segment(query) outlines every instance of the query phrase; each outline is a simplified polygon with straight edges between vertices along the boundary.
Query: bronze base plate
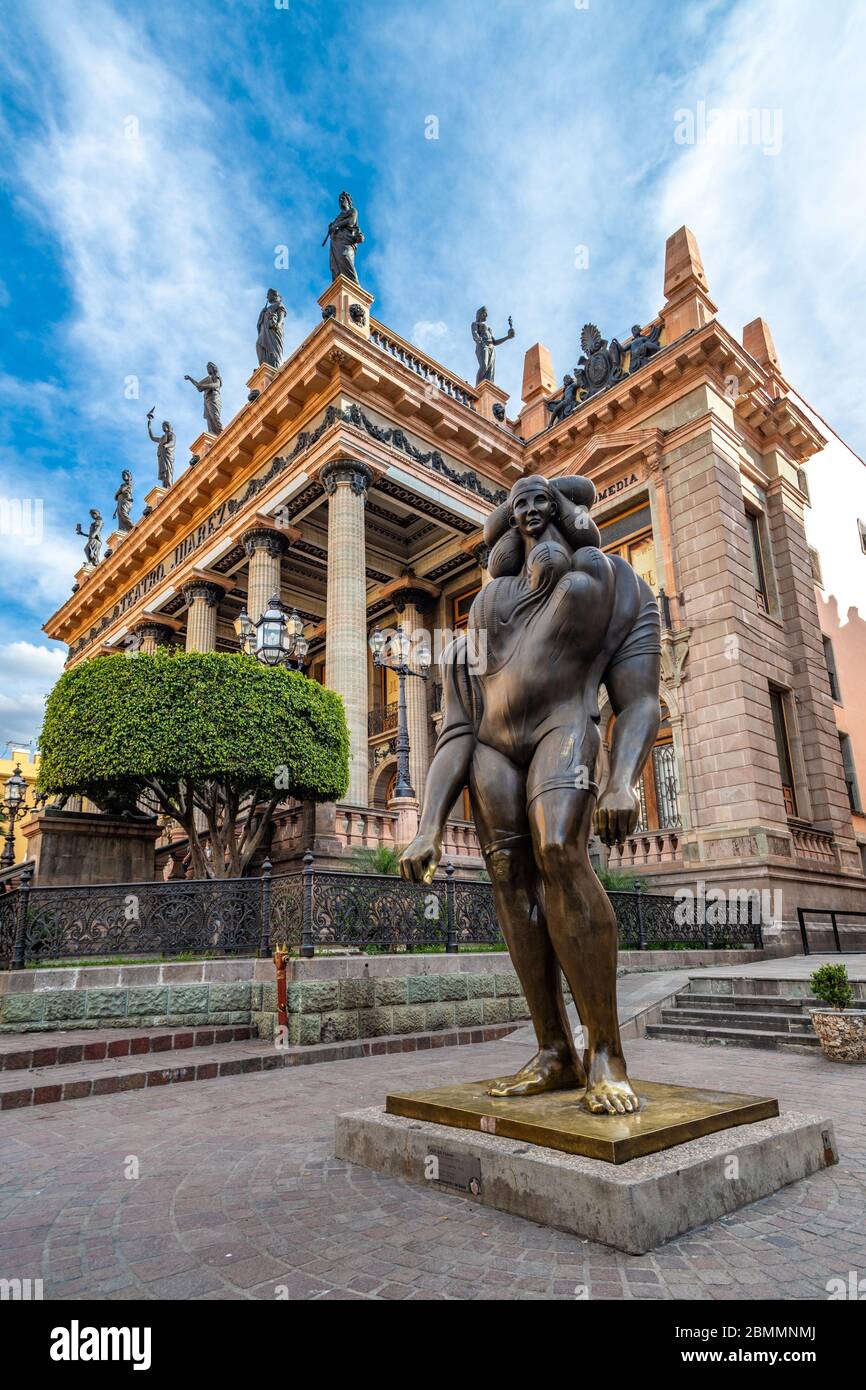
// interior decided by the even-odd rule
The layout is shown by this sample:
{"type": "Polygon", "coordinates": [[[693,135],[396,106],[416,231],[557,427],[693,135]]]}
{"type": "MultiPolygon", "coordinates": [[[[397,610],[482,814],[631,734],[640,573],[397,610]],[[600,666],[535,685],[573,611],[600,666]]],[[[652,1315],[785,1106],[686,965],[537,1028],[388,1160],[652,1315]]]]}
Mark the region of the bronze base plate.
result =
{"type": "Polygon", "coordinates": [[[647,1081],[631,1081],[643,1108],[633,1115],[593,1115],[582,1106],[583,1090],[557,1091],[525,1098],[494,1099],[485,1093],[492,1080],[479,1081],[416,1092],[387,1095],[385,1110],[390,1114],[531,1143],[567,1153],[617,1164],[645,1156],[722,1130],[779,1116],[778,1100],[647,1081]]]}

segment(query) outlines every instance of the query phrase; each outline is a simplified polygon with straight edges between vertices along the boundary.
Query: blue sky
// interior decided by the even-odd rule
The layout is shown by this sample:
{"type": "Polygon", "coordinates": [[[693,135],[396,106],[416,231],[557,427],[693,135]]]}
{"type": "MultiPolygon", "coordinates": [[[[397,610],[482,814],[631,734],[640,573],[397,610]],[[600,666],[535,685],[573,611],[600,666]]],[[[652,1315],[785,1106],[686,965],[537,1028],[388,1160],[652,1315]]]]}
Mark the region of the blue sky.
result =
{"type": "Polygon", "coordinates": [[[43,536],[0,531],[0,745],[37,732],[43,695],[61,668],[65,649],[45,638],[40,624],[66,598],[83,553],[73,526],[96,504],[109,519],[122,468],[134,473],[137,510],[156,476],[144,418],[151,405],[177,429],[179,461],[202,427],[199,396],[182,380],[215,359],[223,372],[225,419],[241,404],[254,363],[255,320],[269,285],[278,287],[288,308],[287,348],[311,330],[327,277],[327,253],[319,247],[342,187],[352,191],[366,236],[358,266],[379,318],[473,380],[470,320],[483,301],[498,333],[512,314],[517,337],[499,351],[498,381],[518,400],[524,350],[539,339],[550,347],[557,376],[573,365],[581,325],[591,318],[610,336],[651,318],[662,304],[663,240],[684,222],[695,231],[722,321],[734,332],[759,313],[771,323],[785,373],[856,450],[865,450],[866,416],[858,310],[863,303],[866,123],[859,83],[866,52],[866,6],[850,0],[492,0],[249,0],[126,4],[29,0],[0,14],[0,313],[0,498],[42,501],[43,536]],[[758,108],[774,131],[773,142],[678,144],[676,112],[758,108]],[[275,248],[289,247],[289,268],[275,269],[275,248]]]}

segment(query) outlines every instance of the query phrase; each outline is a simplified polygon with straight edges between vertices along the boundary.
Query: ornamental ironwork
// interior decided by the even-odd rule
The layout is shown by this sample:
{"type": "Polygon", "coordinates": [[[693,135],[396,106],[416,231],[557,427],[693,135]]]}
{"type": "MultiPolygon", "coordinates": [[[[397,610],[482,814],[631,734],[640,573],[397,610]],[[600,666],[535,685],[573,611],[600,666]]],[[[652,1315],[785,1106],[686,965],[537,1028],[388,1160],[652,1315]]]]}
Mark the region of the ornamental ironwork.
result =
{"type": "MultiPolygon", "coordinates": [[[[266,864],[262,877],[222,880],[175,880],[113,885],[29,887],[26,876],[19,887],[0,892],[0,967],[23,968],[25,964],[112,956],[269,955],[278,943],[309,957],[322,950],[399,951],[436,948],[449,952],[503,944],[490,883],[457,878],[452,865],[430,885],[409,883],[395,876],[317,869],[311,852],[305,854],[303,869],[271,877],[266,864]]],[[[757,902],[722,904],[687,914],[678,898],[644,891],[609,893],[619,927],[620,948],[640,950],[671,948],[718,949],[762,946],[761,908],[757,902]]]]}

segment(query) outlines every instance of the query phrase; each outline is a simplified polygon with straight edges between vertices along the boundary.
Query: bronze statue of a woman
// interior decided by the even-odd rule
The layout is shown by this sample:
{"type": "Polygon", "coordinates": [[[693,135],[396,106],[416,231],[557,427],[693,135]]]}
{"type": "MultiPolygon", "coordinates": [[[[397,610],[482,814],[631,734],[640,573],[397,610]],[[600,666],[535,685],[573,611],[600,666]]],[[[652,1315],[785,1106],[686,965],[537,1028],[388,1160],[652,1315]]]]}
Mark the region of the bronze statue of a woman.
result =
{"type": "Polygon", "coordinates": [[[635,786],[659,726],[660,622],[655,596],[625,560],[600,551],[600,536],[588,512],[596,491],[588,478],[528,476],[516,481],[508,498],[486,521],[484,536],[491,549],[488,581],[473,601],[468,632],[458,637],[443,657],[444,719],[427,779],[419,833],[402,855],[401,872],[409,880],[429,882],[439,862],[444,824],[460,791],[468,784],[475,823],[493,890],[498,918],[529,1006],[539,1051],[521,1070],[490,1085],[490,1095],[508,1097],[586,1086],[584,1102],[593,1113],[627,1113],[640,1107],[627,1075],[618,1026],[616,1000],[617,925],[613,909],[588,859],[590,825],[607,844],[619,842],[634,830],[639,810],[635,786]],[[599,800],[593,773],[600,744],[598,692],[603,681],[615,716],[607,784],[599,800]],[[583,1057],[577,1056],[561,993],[560,968],[570,987],[588,1042],[583,1057]],[[485,662],[469,660],[486,643],[485,662]]]}
{"type": "Polygon", "coordinates": [[[117,520],[119,531],[126,532],[132,529],[133,524],[131,514],[133,504],[132,475],[129,470],[123,470],[121,484],[114,496],[116,505],[114,516],[117,520]]]}
{"type": "Polygon", "coordinates": [[[103,519],[98,509],[90,509],[89,513],[91,521],[86,533],[78,522],[76,525],[76,534],[85,537],[85,564],[94,567],[99,564],[102,545],[102,537],[103,519]]]}
{"type": "Polygon", "coordinates": [[[279,292],[270,288],[267,292],[266,303],[258,316],[256,350],[259,365],[267,365],[275,369],[280,367],[283,359],[284,341],[284,320],[287,313],[279,292]]]}
{"type": "Polygon", "coordinates": [[[339,197],[340,213],[329,225],[327,234],[321,245],[330,240],[329,261],[332,280],[341,275],[358,284],[358,278],[355,267],[355,247],[365,240],[358,224],[358,213],[348,192],[342,192],[339,197]]]}
{"type": "Polygon", "coordinates": [[[207,362],[207,376],[199,381],[187,374],[184,379],[194,385],[199,392],[203,394],[203,411],[207,431],[213,435],[219,435],[222,431],[223,427],[221,419],[221,390],[222,382],[218,368],[214,362],[207,362]]]}

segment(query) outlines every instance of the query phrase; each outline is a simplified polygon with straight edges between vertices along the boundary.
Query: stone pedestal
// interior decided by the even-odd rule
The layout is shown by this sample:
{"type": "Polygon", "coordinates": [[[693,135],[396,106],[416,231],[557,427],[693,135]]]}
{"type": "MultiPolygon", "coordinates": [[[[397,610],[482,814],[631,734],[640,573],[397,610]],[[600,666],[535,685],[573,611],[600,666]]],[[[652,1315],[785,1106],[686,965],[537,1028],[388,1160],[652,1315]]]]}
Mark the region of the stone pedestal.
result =
{"type": "Polygon", "coordinates": [[[146,514],[154,510],[168,493],[169,490],[157,484],[146,493],[144,501],[145,503],[146,514]]]}
{"type": "Polygon", "coordinates": [[[395,839],[398,846],[405,847],[413,840],[418,831],[419,817],[419,801],[417,797],[394,797],[388,804],[388,810],[397,812],[397,818],[395,826],[395,839]]]}
{"type": "Polygon", "coordinates": [[[130,819],[91,812],[56,810],[49,807],[33,814],[22,828],[27,843],[26,858],[35,861],[35,886],[132,883],[151,881],[155,878],[155,845],[160,833],[155,817],[130,819]]]}
{"type": "MultiPolygon", "coordinates": [[[[378,1106],[337,1116],[335,1151],[337,1157],[410,1182],[431,1184],[441,1190],[633,1254],[642,1254],[692,1229],[716,1220],[838,1161],[831,1121],[816,1116],[792,1113],[731,1128],[618,1164],[568,1153],[487,1132],[474,1132],[390,1114],[378,1106]]],[[[616,1125],[628,1121],[637,1131],[641,1117],[603,1117],[616,1125]]]]}
{"type": "Polygon", "coordinates": [[[248,379],[247,384],[250,391],[250,400],[257,398],[265,392],[277,374],[278,369],[262,362],[248,379]]]}
{"type": "Polygon", "coordinates": [[[191,455],[200,460],[207,454],[217,439],[218,436],[206,431],[199,435],[190,447],[191,455]]]}
{"type": "Polygon", "coordinates": [[[359,285],[342,276],[338,276],[318,299],[325,318],[334,318],[337,322],[366,339],[370,338],[370,311],[373,301],[373,296],[359,285]]]}
{"type": "Polygon", "coordinates": [[[504,420],[497,420],[493,409],[494,405],[500,405],[504,410],[509,399],[508,393],[491,381],[483,381],[475,387],[477,398],[476,409],[483,417],[498,424],[504,423],[504,420]]]}

